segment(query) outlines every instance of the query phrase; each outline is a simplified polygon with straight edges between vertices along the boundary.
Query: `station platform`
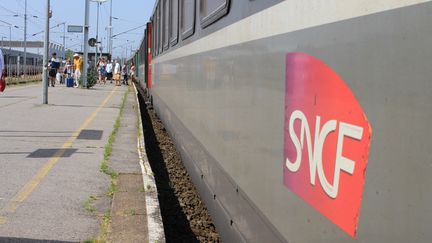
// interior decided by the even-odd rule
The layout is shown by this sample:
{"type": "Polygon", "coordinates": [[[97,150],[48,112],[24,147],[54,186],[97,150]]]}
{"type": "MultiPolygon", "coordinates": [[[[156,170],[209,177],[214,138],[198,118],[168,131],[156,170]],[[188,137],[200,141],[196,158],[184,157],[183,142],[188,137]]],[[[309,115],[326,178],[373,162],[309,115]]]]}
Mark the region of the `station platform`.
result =
{"type": "Polygon", "coordinates": [[[136,92],[133,86],[97,85],[90,89],[67,88],[61,85],[49,89],[48,105],[42,105],[42,84],[19,87],[8,87],[0,97],[0,242],[42,242],[46,241],[67,242],[95,242],[99,241],[118,242],[164,242],[162,223],[149,167],[143,150],[142,129],[136,92]]]}

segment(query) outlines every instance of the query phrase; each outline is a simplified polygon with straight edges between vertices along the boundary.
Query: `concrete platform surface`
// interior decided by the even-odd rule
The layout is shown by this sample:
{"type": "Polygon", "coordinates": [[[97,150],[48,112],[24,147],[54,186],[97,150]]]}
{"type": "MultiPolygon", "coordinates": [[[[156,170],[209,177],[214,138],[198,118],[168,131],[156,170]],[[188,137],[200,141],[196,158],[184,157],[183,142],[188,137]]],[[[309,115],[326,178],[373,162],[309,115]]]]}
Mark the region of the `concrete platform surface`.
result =
{"type": "MultiPolygon", "coordinates": [[[[103,159],[104,148],[112,131],[119,109],[123,95],[128,90],[125,86],[117,87],[112,85],[98,86],[91,89],[78,89],[59,86],[49,89],[49,105],[42,105],[42,88],[40,84],[23,87],[7,88],[0,96],[0,240],[15,242],[37,242],[41,240],[48,240],[68,242],[80,242],[91,239],[99,234],[100,216],[111,208],[110,200],[105,196],[111,179],[100,171],[100,166],[103,159]]],[[[136,172],[137,164],[130,166],[130,172],[136,172]]],[[[135,147],[131,147],[129,151],[136,151],[136,136],[135,147]]]]}

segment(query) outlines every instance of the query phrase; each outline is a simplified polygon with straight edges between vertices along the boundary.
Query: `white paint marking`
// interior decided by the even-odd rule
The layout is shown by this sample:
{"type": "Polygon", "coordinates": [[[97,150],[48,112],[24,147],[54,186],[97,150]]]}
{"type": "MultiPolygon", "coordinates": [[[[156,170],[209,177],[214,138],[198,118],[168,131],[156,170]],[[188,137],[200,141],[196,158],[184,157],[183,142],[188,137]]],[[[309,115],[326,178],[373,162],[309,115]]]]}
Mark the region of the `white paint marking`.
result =
{"type": "Polygon", "coordinates": [[[149,242],[165,242],[165,236],[164,231],[158,198],[157,196],[158,194],[156,185],[152,170],[148,161],[147,155],[145,149],[145,145],[143,133],[142,128],[142,123],[140,109],[140,105],[137,97],[138,93],[134,83],[133,84],[136,96],[136,100],[138,112],[139,120],[139,134],[137,137],[137,145],[138,153],[140,161],[139,162],[141,167],[143,178],[143,184],[145,192],[146,206],[147,213],[148,231],[149,242]]]}

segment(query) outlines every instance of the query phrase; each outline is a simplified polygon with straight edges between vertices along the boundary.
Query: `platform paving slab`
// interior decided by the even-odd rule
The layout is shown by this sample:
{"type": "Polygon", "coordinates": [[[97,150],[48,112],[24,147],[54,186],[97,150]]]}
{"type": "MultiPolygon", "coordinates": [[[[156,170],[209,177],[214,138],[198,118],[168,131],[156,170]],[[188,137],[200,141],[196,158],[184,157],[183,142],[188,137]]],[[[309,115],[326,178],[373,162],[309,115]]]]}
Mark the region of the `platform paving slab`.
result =
{"type": "Polygon", "coordinates": [[[120,125],[118,130],[118,134],[114,143],[113,142],[112,154],[109,160],[109,167],[113,169],[116,173],[137,173],[141,174],[141,168],[139,164],[139,158],[137,148],[137,119],[136,110],[137,108],[135,94],[131,91],[127,97],[127,98],[121,119],[120,125]]]}

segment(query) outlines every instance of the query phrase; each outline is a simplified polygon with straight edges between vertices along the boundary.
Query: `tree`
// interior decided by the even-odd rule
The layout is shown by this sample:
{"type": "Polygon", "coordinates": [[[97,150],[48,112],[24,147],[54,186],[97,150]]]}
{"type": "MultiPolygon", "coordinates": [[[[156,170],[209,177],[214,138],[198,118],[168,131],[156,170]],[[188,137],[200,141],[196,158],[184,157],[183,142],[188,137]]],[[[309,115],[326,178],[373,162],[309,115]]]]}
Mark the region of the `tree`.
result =
{"type": "Polygon", "coordinates": [[[66,60],[69,59],[69,60],[73,60],[74,51],[73,53],[73,51],[69,49],[69,51],[68,49],[65,53],[66,60]]]}

